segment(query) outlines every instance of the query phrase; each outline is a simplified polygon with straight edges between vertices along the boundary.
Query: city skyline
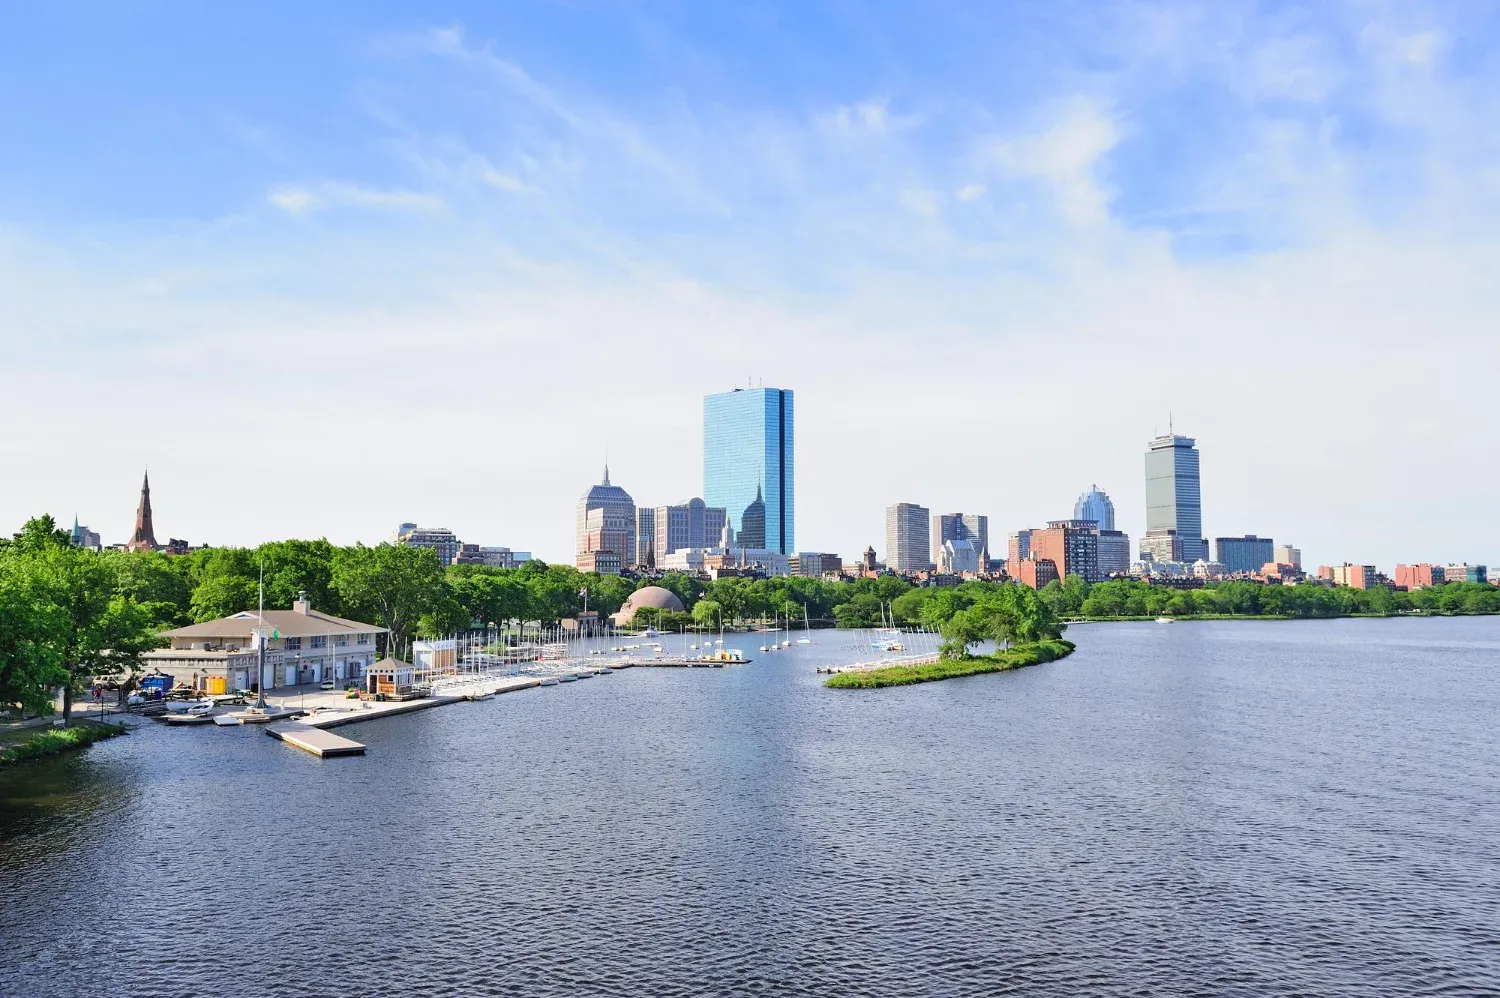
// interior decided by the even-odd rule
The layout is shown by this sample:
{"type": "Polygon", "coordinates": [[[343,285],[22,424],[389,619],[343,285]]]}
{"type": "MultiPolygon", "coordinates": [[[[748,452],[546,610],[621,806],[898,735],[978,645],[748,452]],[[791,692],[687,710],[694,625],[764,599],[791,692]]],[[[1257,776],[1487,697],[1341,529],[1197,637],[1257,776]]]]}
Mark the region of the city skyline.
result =
{"type": "Polygon", "coordinates": [[[1204,535],[1288,537],[1316,562],[1500,561],[1494,530],[1500,474],[1488,454],[1493,391],[1453,392],[1455,369],[1496,369],[1494,105],[1500,12],[1473,5],[1057,3],[1040,7],[847,10],[774,3],[762,21],[743,10],[635,10],[604,5],[473,5],[312,11],[269,5],[179,18],[42,4],[16,11],[0,48],[0,115],[13,142],[0,190],[0,344],[13,377],[0,402],[0,520],[76,516],[112,544],[128,539],[142,467],[150,465],[157,536],[233,545],[294,536],[377,542],[399,521],[431,523],[568,561],[571,507],[606,455],[636,497],[656,504],[701,494],[701,395],[739,384],[788,384],[798,392],[796,547],[853,554],[883,536],[882,509],[899,498],[989,515],[997,533],[1066,516],[1080,485],[1097,480],[1133,541],[1145,535],[1138,448],[1174,418],[1212,454],[1204,535]],[[296,473],[296,488],[225,488],[226,456],[246,461],[235,476],[296,473]],[[1203,389],[1221,368],[1260,403],[1234,405],[1203,389]],[[742,57],[749,50],[783,65],[772,79],[742,57]],[[458,361],[465,378],[426,379],[458,361]]]}

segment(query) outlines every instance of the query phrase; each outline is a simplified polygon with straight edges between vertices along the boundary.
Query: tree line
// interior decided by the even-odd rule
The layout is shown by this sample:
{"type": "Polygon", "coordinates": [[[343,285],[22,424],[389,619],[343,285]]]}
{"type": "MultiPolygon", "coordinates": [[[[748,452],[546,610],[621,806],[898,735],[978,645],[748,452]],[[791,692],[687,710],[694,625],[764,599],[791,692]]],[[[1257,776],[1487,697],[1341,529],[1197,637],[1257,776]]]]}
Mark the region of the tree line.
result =
{"type": "Polygon", "coordinates": [[[1053,635],[1061,619],[1222,614],[1319,617],[1410,612],[1500,613],[1500,588],[1455,582],[1413,592],[1224,582],[1186,591],[1129,579],[1090,584],[1075,576],[1033,592],[1009,583],[971,581],[955,587],[919,588],[895,576],[849,580],[725,577],[712,581],[672,571],[650,581],[592,574],[535,560],[512,570],[470,565],[442,566],[431,549],[386,544],[339,546],[322,539],[274,541],[254,548],[208,548],[175,557],[156,552],[94,551],[75,547],[50,516],[30,520],[14,538],[0,541],[0,705],[18,705],[32,714],[49,708],[54,689],[64,689],[64,710],[94,676],[135,676],[142,653],[161,644],[161,631],[257,608],[263,587],[266,608],[285,609],[303,592],[316,610],[385,627],[383,654],[409,659],[411,640],[490,625],[519,634],[591,610],[604,616],[616,613],[637,587],[660,585],[679,596],[685,611],[640,610],[633,623],[669,630],[727,627],[775,619],[792,626],[876,627],[885,621],[940,630],[960,653],[980,640],[1029,642],[1053,635]]]}

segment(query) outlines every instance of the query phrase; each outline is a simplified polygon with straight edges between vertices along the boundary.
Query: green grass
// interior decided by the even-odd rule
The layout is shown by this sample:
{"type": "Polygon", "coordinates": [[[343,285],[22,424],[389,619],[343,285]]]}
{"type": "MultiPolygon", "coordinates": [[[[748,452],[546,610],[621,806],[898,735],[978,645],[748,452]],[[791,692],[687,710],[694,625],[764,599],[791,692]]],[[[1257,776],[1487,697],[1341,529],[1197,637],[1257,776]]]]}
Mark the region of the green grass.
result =
{"type": "Polygon", "coordinates": [[[830,688],[875,688],[913,684],[994,672],[1008,671],[1059,659],[1071,653],[1075,646],[1067,640],[1057,639],[1019,646],[987,656],[970,656],[960,659],[946,659],[930,664],[906,666],[900,665],[864,671],[838,673],[826,680],[824,685],[830,688]]]}
{"type": "Polygon", "coordinates": [[[73,726],[65,728],[41,728],[24,738],[16,740],[0,751],[0,765],[36,759],[87,746],[99,741],[123,734],[128,730],[124,725],[93,722],[74,722],[73,726]]]}

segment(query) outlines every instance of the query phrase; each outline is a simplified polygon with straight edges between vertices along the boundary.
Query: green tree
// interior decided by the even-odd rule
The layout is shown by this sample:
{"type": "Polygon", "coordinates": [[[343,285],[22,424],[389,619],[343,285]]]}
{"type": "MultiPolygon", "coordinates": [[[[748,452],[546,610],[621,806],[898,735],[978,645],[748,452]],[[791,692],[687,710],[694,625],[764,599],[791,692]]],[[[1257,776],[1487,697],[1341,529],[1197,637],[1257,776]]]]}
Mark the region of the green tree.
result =
{"type": "Polygon", "coordinates": [[[202,581],[193,592],[190,607],[192,617],[195,622],[211,621],[248,610],[258,609],[259,603],[259,588],[255,580],[236,575],[218,575],[202,581]]]}
{"type": "Polygon", "coordinates": [[[387,628],[386,655],[408,661],[411,638],[422,616],[437,609],[443,593],[443,571],[433,549],[384,543],[372,548],[362,544],[335,550],[331,583],[345,606],[359,609],[387,628]]]}
{"type": "Polygon", "coordinates": [[[124,677],[127,690],[140,666],[140,653],[161,644],[150,615],[141,605],[115,592],[118,576],[98,553],[72,546],[65,531],[58,530],[49,515],[28,521],[7,556],[19,559],[13,567],[25,596],[46,621],[44,639],[61,670],[64,720],[71,720],[73,697],[95,676],[124,677]]]}
{"type": "Polygon", "coordinates": [[[719,626],[723,610],[722,606],[716,601],[712,599],[700,599],[694,606],[691,612],[694,623],[704,629],[713,629],[719,626]]]}

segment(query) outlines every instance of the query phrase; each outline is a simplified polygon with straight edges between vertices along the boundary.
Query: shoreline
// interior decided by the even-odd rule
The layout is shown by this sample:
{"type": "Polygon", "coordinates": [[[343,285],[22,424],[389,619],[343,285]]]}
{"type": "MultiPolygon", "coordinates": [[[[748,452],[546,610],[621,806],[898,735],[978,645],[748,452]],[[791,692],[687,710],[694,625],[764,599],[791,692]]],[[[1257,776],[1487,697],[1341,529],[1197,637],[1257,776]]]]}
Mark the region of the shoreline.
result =
{"type": "Polygon", "coordinates": [[[869,689],[903,686],[983,674],[1009,671],[1059,660],[1071,654],[1076,646],[1066,639],[1058,638],[1017,646],[985,656],[966,656],[960,659],[940,659],[935,663],[920,665],[894,665],[876,669],[836,673],[823,682],[824,687],[834,689],[869,689]]]}
{"type": "Polygon", "coordinates": [[[33,728],[28,737],[0,740],[0,767],[46,758],[85,748],[98,742],[126,734],[129,730],[128,725],[79,719],[63,729],[49,726],[33,728]]]}

